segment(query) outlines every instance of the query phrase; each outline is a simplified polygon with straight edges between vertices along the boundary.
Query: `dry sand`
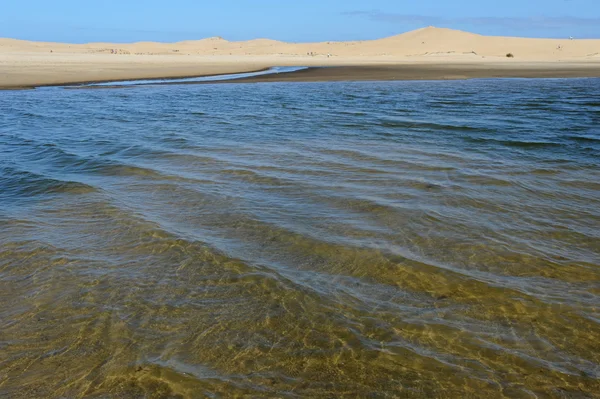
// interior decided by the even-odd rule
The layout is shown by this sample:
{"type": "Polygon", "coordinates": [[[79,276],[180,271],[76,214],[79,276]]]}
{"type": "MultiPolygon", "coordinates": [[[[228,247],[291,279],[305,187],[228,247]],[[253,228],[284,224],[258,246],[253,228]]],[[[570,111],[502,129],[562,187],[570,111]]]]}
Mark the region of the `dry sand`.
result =
{"type": "MultiPolygon", "coordinates": [[[[379,40],[351,42],[287,43],[264,39],[241,42],[231,42],[218,38],[165,44],[146,42],[127,44],[94,43],[77,45],[73,44],[32,42],[0,38],[0,88],[12,88],[80,82],[121,80],[141,78],[183,77],[252,71],[272,66],[343,66],[352,68],[321,71],[319,80],[350,79],[354,80],[383,78],[390,79],[415,79],[520,76],[528,77],[543,76],[600,76],[600,40],[536,39],[483,36],[455,30],[430,27],[379,40]],[[513,54],[515,58],[506,58],[507,53],[513,54]]],[[[312,72],[294,74],[299,80],[304,75],[308,81],[312,72]]]]}

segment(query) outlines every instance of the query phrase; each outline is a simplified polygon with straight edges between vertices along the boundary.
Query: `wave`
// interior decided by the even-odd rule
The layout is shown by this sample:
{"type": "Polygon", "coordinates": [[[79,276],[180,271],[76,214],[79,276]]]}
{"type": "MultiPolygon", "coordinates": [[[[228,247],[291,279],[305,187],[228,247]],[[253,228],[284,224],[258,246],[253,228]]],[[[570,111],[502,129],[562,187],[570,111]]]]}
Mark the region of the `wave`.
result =
{"type": "Polygon", "coordinates": [[[87,184],[75,181],[57,179],[27,171],[22,171],[11,168],[2,168],[0,171],[0,186],[2,189],[0,192],[0,197],[10,198],[11,197],[17,198],[31,196],[42,196],[48,194],[86,194],[100,191],[96,188],[87,184]]]}
{"type": "Polygon", "coordinates": [[[561,147],[565,145],[559,142],[545,141],[536,141],[514,140],[503,139],[489,138],[483,138],[465,137],[464,140],[469,142],[481,144],[496,144],[508,147],[512,147],[528,149],[561,147]]]}
{"type": "Polygon", "coordinates": [[[487,132],[495,132],[495,130],[490,128],[465,125],[453,125],[449,124],[425,122],[411,121],[380,120],[377,124],[379,126],[389,128],[416,129],[420,129],[436,131],[457,131],[466,132],[470,131],[487,132]]]}
{"type": "Polygon", "coordinates": [[[119,160],[125,158],[133,161],[137,157],[159,158],[168,157],[173,153],[166,150],[158,150],[140,146],[124,146],[102,154],[102,156],[81,156],[65,150],[60,146],[50,143],[29,145],[25,150],[21,151],[19,157],[31,160],[33,162],[43,162],[49,173],[67,173],[112,176],[138,176],[169,180],[178,179],[178,177],[162,173],[152,168],[126,163],[119,160]]]}
{"type": "Polygon", "coordinates": [[[565,135],[564,138],[575,141],[580,142],[600,143],[600,136],[590,136],[570,135],[565,135]]]}

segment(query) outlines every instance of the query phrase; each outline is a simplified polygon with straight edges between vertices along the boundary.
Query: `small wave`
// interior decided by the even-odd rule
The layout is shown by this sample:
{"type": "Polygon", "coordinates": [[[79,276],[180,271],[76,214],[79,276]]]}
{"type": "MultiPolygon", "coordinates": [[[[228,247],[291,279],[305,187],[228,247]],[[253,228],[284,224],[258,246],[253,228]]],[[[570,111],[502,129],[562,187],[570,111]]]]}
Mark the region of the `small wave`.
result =
{"type": "Polygon", "coordinates": [[[490,106],[489,104],[473,103],[475,102],[456,100],[435,100],[428,102],[428,104],[435,105],[439,105],[460,106],[466,106],[470,107],[479,106],[490,106]]]}
{"type": "Polygon", "coordinates": [[[539,168],[529,171],[523,171],[522,174],[545,175],[548,176],[556,175],[560,173],[561,173],[561,171],[557,169],[539,168]]]}
{"type": "Polygon", "coordinates": [[[502,140],[498,142],[503,145],[511,147],[532,148],[558,147],[562,147],[562,144],[553,142],[539,142],[529,141],[507,140],[502,140]]]}
{"type": "Polygon", "coordinates": [[[221,173],[228,176],[250,183],[256,184],[276,187],[280,189],[286,186],[290,186],[292,182],[285,178],[271,176],[253,171],[253,170],[237,168],[228,168],[222,170],[221,173]]]}
{"type": "Polygon", "coordinates": [[[600,182],[587,181],[579,180],[572,180],[568,181],[564,181],[559,183],[563,186],[580,189],[586,189],[591,190],[595,192],[600,192],[600,182]]]}
{"type": "Polygon", "coordinates": [[[53,170],[63,173],[66,172],[78,173],[85,172],[92,172],[102,168],[111,163],[111,162],[105,159],[96,157],[89,157],[81,156],[72,152],[67,151],[60,146],[53,143],[41,143],[31,142],[24,151],[22,151],[20,157],[31,162],[42,162],[53,170]]]}
{"type": "MultiPolygon", "coordinates": [[[[357,123],[345,123],[338,125],[343,128],[365,130],[369,128],[369,126],[365,124],[357,123]]],[[[394,135],[391,133],[385,133],[391,136],[394,135]]]]}
{"type": "Polygon", "coordinates": [[[566,135],[568,136],[563,136],[567,139],[580,142],[585,142],[600,143],[600,137],[582,136],[570,135],[566,135]]]}
{"type": "Polygon", "coordinates": [[[597,107],[600,107],[600,102],[593,101],[591,102],[584,102],[576,103],[577,106],[597,107]]]}
{"type": "Polygon", "coordinates": [[[476,138],[468,137],[464,139],[469,142],[476,143],[483,143],[496,144],[505,146],[509,147],[526,148],[524,149],[531,148],[561,147],[563,144],[555,142],[541,141],[531,141],[511,140],[507,140],[487,138],[476,138]]]}
{"type": "Polygon", "coordinates": [[[40,114],[28,112],[26,112],[21,115],[28,118],[44,118],[44,116],[40,114]]]}
{"type": "Polygon", "coordinates": [[[341,111],[336,113],[339,115],[343,115],[358,116],[365,116],[369,115],[365,112],[351,111],[341,111]]]}
{"type": "Polygon", "coordinates": [[[167,177],[156,171],[151,169],[147,168],[123,164],[116,163],[107,165],[97,171],[101,174],[111,176],[134,176],[153,177],[162,179],[167,177]]]}
{"type": "Polygon", "coordinates": [[[185,146],[189,145],[189,140],[186,139],[182,137],[171,135],[169,136],[165,136],[160,139],[161,142],[169,144],[172,144],[179,147],[179,146],[183,146],[185,149],[185,146]]]}
{"type": "Polygon", "coordinates": [[[455,125],[435,123],[426,122],[410,121],[403,121],[382,120],[377,125],[388,128],[420,129],[439,131],[439,130],[446,131],[466,131],[489,132],[494,132],[494,130],[488,128],[471,126],[465,125],[455,125]]]}
{"type": "Polygon", "coordinates": [[[0,196],[13,197],[22,197],[35,196],[49,194],[85,194],[99,191],[95,187],[79,182],[67,180],[61,180],[52,178],[26,171],[19,171],[11,170],[6,172],[10,176],[0,176],[0,185],[3,189],[0,196]]]}

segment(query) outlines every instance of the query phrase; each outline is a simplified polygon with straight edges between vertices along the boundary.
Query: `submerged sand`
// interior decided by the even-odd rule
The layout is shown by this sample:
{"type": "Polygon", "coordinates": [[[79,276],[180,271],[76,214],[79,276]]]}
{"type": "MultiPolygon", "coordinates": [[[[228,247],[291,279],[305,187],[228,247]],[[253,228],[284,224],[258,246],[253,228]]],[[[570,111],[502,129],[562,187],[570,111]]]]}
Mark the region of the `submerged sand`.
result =
{"type": "MultiPolygon", "coordinates": [[[[129,44],[100,43],[76,44],[33,42],[10,39],[0,39],[0,88],[12,88],[96,81],[196,76],[254,71],[273,66],[362,66],[353,70],[352,79],[377,79],[365,66],[389,67],[398,66],[414,78],[455,78],[507,76],[553,76],[552,71],[561,76],[600,76],[600,40],[538,39],[507,37],[490,37],[454,30],[430,27],[379,40],[349,42],[287,43],[264,39],[241,42],[232,42],[219,38],[173,43],[142,42],[129,44]],[[525,75],[514,71],[529,71],[525,75]]],[[[396,79],[405,79],[406,74],[398,73],[396,79]]],[[[328,72],[332,79],[339,75],[328,72]]]]}

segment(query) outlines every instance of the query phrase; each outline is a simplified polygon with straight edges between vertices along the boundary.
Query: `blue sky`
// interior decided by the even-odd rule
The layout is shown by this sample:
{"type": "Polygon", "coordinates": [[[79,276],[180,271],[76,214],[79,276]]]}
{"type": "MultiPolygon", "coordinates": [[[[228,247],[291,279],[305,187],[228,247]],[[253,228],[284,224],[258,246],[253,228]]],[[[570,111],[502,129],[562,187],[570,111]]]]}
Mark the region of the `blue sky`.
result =
{"type": "Polygon", "coordinates": [[[82,43],[93,41],[127,42],[145,40],[168,42],[216,36],[221,36],[229,40],[244,40],[262,37],[288,41],[356,40],[380,38],[431,25],[466,30],[482,34],[539,37],[557,37],[600,38],[600,0],[361,0],[305,0],[299,1],[267,0],[73,0],[3,0],[0,9],[0,36],[23,39],[82,43]]]}

